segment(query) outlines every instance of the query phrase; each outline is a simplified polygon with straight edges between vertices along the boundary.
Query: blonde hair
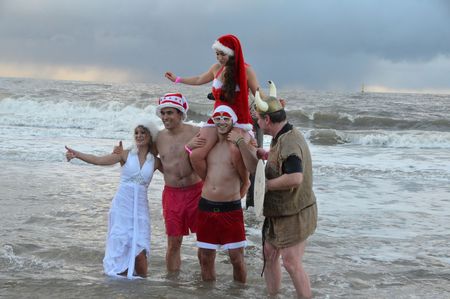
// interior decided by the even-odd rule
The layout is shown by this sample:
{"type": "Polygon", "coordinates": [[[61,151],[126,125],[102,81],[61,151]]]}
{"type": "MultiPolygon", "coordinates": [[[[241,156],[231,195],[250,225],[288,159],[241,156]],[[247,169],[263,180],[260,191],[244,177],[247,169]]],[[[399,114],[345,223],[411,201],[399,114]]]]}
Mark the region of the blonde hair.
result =
{"type": "MultiPolygon", "coordinates": [[[[155,122],[148,118],[142,118],[144,119],[140,119],[134,123],[132,130],[133,135],[134,137],[135,131],[139,126],[148,132],[150,136],[150,140],[151,140],[149,145],[146,160],[153,159],[157,155],[156,144],[156,139],[159,131],[158,127],[155,122]]],[[[129,148],[130,152],[134,153],[138,153],[138,149],[135,142],[134,142],[132,146],[129,148]]]]}

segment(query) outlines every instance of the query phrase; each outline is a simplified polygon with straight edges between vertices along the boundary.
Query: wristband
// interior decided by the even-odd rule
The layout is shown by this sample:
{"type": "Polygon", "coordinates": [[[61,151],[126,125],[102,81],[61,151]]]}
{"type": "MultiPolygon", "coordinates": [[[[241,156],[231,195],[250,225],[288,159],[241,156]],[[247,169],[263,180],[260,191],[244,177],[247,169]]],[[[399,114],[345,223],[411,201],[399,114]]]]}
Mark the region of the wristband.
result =
{"type": "Polygon", "coordinates": [[[180,83],[182,79],[181,77],[177,76],[175,82],[176,83],[180,83]]]}
{"type": "Polygon", "coordinates": [[[235,142],[236,146],[239,146],[239,143],[245,139],[243,137],[239,137],[235,142]]]}
{"type": "Polygon", "coordinates": [[[188,151],[189,156],[192,152],[192,151],[186,144],[185,147],[184,147],[186,151],[187,153],[188,151]]]}

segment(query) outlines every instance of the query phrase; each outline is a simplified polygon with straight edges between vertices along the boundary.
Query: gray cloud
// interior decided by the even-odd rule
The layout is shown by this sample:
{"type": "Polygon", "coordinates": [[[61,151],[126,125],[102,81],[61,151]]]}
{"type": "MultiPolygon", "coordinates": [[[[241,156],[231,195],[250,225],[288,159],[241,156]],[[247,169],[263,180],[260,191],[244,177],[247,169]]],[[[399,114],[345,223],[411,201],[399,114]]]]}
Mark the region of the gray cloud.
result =
{"type": "MultiPolygon", "coordinates": [[[[255,69],[261,82],[271,78],[281,85],[297,85],[306,88],[326,88],[355,89],[368,80],[375,85],[396,83],[398,88],[409,88],[407,77],[419,88],[450,88],[446,82],[435,77],[436,71],[434,60],[446,64],[450,59],[450,4],[443,0],[375,0],[369,1],[347,0],[336,1],[332,0],[302,1],[230,0],[226,2],[193,0],[159,1],[134,0],[130,1],[102,1],[0,0],[0,62],[35,63],[54,65],[111,67],[126,70],[136,74],[135,79],[143,81],[159,79],[164,80],[161,73],[170,69],[182,75],[193,75],[205,71],[215,60],[211,46],[215,38],[224,33],[234,33],[241,39],[246,59],[255,69]]],[[[438,72],[445,76],[448,69],[444,67],[445,72],[438,72]]]]}

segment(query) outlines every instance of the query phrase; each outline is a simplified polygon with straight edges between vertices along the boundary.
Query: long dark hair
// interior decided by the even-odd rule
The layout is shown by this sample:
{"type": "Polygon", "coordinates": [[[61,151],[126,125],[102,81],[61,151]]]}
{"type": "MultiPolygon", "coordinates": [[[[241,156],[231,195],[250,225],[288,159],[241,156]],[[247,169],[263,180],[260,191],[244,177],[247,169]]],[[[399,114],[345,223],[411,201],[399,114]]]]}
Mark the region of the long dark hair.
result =
{"type": "Polygon", "coordinates": [[[221,100],[230,104],[233,104],[235,100],[236,88],[236,74],[235,57],[230,55],[226,64],[226,68],[224,72],[224,80],[222,88],[221,100]]]}

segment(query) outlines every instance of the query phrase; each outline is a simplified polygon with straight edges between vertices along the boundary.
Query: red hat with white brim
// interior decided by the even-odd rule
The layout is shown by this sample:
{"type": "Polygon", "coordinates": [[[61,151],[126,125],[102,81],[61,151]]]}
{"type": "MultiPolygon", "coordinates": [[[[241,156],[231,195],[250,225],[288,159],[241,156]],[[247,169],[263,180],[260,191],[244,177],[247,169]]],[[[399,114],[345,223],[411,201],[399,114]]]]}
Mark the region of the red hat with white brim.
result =
{"type": "Polygon", "coordinates": [[[187,101],[185,97],[180,93],[168,93],[159,99],[158,105],[156,109],[156,112],[159,117],[161,117],[161,109],[166,108],[173,108],[177,109],[183,113],[183,119],[184,121],[187,117],[187,112],[189,108],[188,102],[187,101]]]}

